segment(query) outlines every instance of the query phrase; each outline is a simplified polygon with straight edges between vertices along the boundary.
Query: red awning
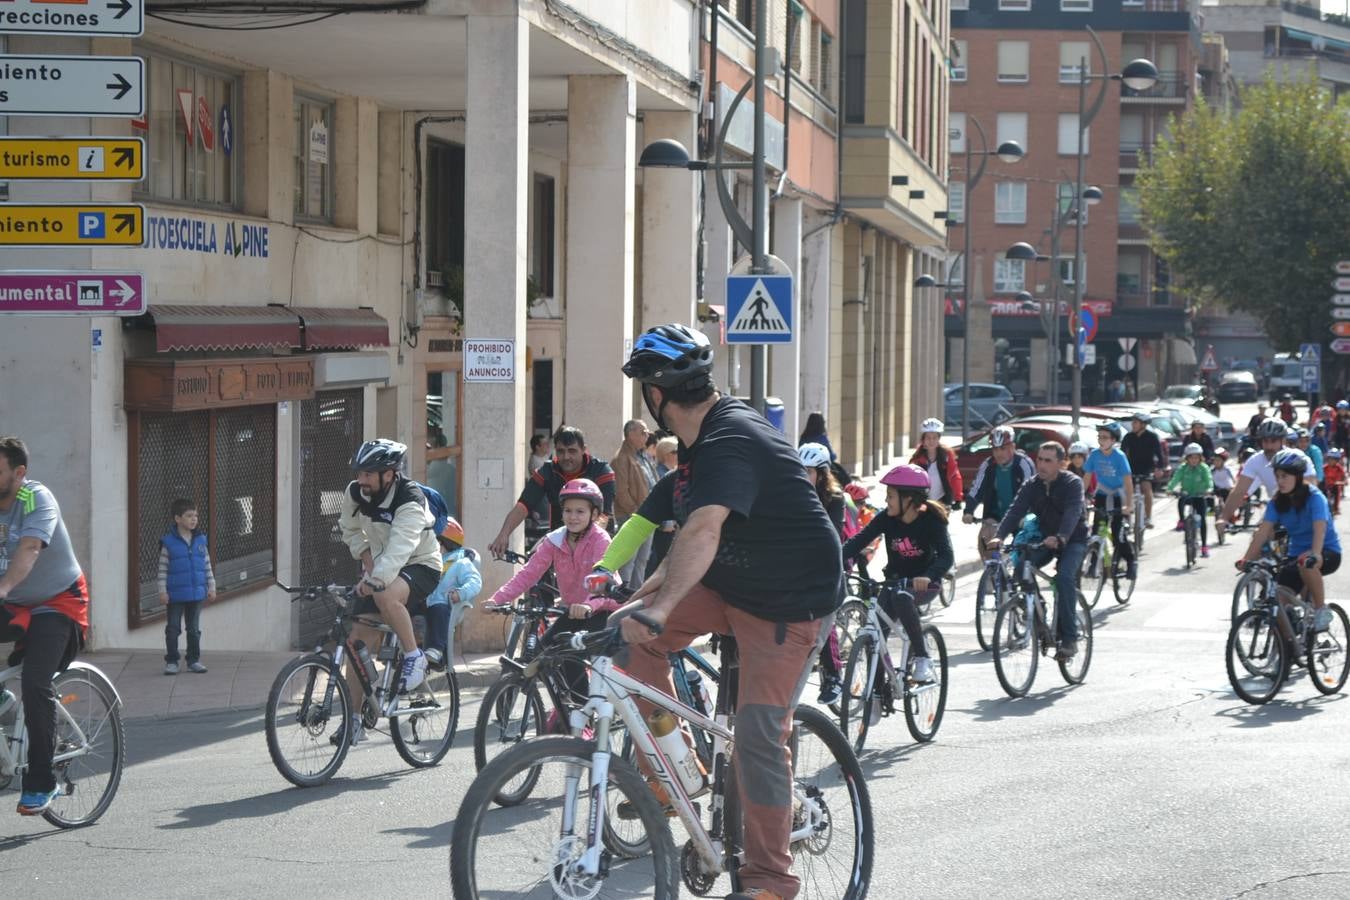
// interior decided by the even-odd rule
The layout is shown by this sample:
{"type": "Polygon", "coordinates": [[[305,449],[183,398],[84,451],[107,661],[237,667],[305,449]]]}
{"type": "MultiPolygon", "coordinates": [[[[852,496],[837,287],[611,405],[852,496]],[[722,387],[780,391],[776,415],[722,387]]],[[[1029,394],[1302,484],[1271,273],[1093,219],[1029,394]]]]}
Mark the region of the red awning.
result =
{"type": "Polygon", "coordinates": [[[368,308],[291,307],[292,311],[302,320],[303,348],[307,350],[328,349],[353,349],[390,346],[388,321],[368,308]]]}
{"type": "Polygon", "coordinates": [[[213,351],[299,348],[302,344],[301,321],[294,310],[285,307],[265,306],[237,306],[165,305],[152,304],[147,311],[155,324],[157,352],[176,351],[213,351]]]}

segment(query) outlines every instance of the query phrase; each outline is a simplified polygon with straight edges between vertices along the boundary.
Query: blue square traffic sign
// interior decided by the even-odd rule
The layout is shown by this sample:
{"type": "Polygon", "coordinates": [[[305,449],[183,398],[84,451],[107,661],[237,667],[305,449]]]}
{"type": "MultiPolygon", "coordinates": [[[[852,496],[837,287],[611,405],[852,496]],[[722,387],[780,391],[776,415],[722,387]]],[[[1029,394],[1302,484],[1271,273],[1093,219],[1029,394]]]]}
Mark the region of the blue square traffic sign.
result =
{"type": "Polygon", "coordinates": [[[726,284],[727,313],[726,340],[728,344],[749,344],[792,343],[793,278],[789,275],[729,275],[726,284]]]}
{"type": "Polygon", "coordinates": [[[105,214],[100,211],[79,211],[77,215],[78,219],[78,231],[80,239],[102,239],[106,237],[106,225],[105,214]]]}

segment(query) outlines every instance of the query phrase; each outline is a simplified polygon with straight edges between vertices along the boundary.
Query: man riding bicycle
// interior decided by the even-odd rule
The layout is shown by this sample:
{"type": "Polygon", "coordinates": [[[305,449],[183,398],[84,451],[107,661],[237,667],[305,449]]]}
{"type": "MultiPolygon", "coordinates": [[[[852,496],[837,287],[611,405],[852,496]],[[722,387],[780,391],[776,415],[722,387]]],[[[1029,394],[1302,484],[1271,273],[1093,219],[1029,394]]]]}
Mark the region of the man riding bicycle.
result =
{"type": "MultiPolygon", "coordinates": [[[[424,681],[428,661],[417,644],[410,610],[417,610],[438,586],[441,574],[441,558],[434,530],[435,519],[419,486],[401,474],[408,447],[392,440],[379,439],[364,442],[350,461],[356,475],[343,494],[340,521],[343,540],[362,565],[363,575],[356,591],[363,599],[354,611],[359,615],[379,615],[396,633],[404,654],[400,688],[407,692],[424,681]]],[[[375,648],[379,643],[379,631],[358,621],[352,629],[351,639],[375,648]]],[[[361,709],[364,695],[353,663],[347,675],[355,710],[361,709]]]]}
{"type": "Polygon", "coordinates": [[[988,558],[987,542],[997,530],[998,525],[1024,483],[1035,477],[1035,467],[1029,456],[1014,445],[1015,434],[1011,426],[999,425],[990,432],[991,456],[980,465],[969,493],[963,523],[968,525],[974,523],[976,507],[982,507],[981,527],[977,540],[978,551],[982,561],[988,558]]]}
{"type": "Polygon", "coordinates": [[[16,437],[0,437],[0,641],[17,644],[7,664],[24,663],[21,682],[25,725],[29,739],[28,762],[16,811],[25,816],[42,814],[60,793],[53,767],[57,730],[53,676],[67,667],[83,645],[88,625],[88,593],[85,579],[76,558],[55,497],[45,486],[26,477],[29,456],[25,443],[16,437]]]}
{"type": "MultiPolygon", "coordinates": [[[[1121,449],[1128,460],[1133,477],[1133,483],[1141,488],[1145,506],[1145,528],[1152,528],[1153,488],[1153,479],[1168,468],[1169,461],[1160,439],[1149,427],[1153,417],[1146,411],[1141,410],[1133,414],[1130,432],[1121,437],[1117,437],[1121,449]]],[[[1132,501],[1133,494],[1132,489],[1125,496],[1132,501]]]]}
{"type": "Polygon", "coordinates": [[[674,490],[674,516],[681,527],[667,558],[624,609],[645,607],[646,615],[664,627],[660,637],[629,617],[622,620],[627,672],[674,695],[667,655],[711,631],[735,636],[740,659],[735,756],[744,822],[745,861],[739,873],[744,888],[728,900],[793,898],[801,885],[791,871],[792,769],[787,747],[795,707],[842,596],[843,571],[839,537],[802,467],[797,451],[767,420],[741,401],[719,394],[712,381],[713,352],[706,336],[681,324],[654,327],[640,336],[623,372],[640,384],[644,399],[658,426],[677,435],[680,445],[674,490]]]}
{"type": "Polygon", "coordinates": [[[1099,446],[1089,454],[1084,464],[1084,471],[1094,480],[1093,503],[1096,511],[1094,529],[1111,504],[1109,521],[1114,550],[1127,564],[1127,577],[1132,581],[1136,576],[1136,563],[1133,543],[1124,535],[1124,520],[1131,516],[1134,481],[1128,456],[1116,445],[1124,431],[1119,422],[1105,422],[1097,428],[1099,446]]]}

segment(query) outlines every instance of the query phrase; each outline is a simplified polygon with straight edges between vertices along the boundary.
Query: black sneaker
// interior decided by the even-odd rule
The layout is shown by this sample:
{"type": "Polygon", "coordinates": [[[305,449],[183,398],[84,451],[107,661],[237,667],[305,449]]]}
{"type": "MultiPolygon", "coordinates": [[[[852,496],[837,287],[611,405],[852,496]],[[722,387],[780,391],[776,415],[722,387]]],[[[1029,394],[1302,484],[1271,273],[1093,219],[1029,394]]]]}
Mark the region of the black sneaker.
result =
{"type": "Polygon", "coordinates": [[[818,698],[818,703],[822,705],[830,705],[838,702],[842,694],[842,680],[836,676],[822,676],[820,691],[818,698]]]}

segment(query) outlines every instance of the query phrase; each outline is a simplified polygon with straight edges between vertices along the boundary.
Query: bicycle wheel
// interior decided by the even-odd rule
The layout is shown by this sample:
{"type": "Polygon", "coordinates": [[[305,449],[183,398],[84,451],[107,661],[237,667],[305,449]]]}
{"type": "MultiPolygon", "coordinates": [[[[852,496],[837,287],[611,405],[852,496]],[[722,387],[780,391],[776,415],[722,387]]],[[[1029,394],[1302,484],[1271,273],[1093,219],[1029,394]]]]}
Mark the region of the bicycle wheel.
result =
{"type": "Polygon", "coordinates": [[[424,683],[399,700],[400,714],[390,720],[391,737],[398,753],[409,765],[418,768],[433,766],[442,760],[450,748],[457,729],[460,706],[460,696],[456,675],[448,664],[444,671],[428,670],[424,683]]]}
{"type": "Polygon", "coordinates": [[[1066,683],[1073,685],[1080,684],[1084,681],[1091,662],[1093,649],[1093,625],[1089,607],[1081,598],[1075,606],[1079,634],[1078,651],[1071,659],[1058,661],[1060,672],[1066,683]]]}
{"type": "MultiPolygon", "coordinates": [[[[536,685],[514,672],[499,679],[490,686],[481,703],[474,731],[474,752],[476,769],[480,772],[497,756],[526,740],[544,734],[545,710],[536,685]]],[[[521,773],[518,780],[503,784],[501,791],[494,799],[500,806],[515,806],[529,796],[539,775],[538,771],[521,773]]]]}
{"type": "Polygon", "coordinates": [[[1102,543],[1094,538],[1089,544],[1080,579],[1080,587],[1089,608],[1095,608],[1104,589],[1109,576],[1107,571],[1102,549],[1102,543]]]}
{"type": "Polygon", "coordinates": [[[610,757],[608,783],[631,804],[651,841],[651,852],[636,859],[611,860],[607,871],[594,877],[580,875],[570,870],[586,849],[588,823],[598,814],[590,789],[594,744],[577,738],[552,736],[520,744],[493,759],[472,782],[456,815],[449,858],[453,896],[459,900],[486,898],[592,898],[647,897],[675,900],[679,893],[679,860],[664,812],[637,770],[620,758],[610,757]],[[492,809],[496,796],[528,773],[537,782],[535,799],[518,807],[492,809]]]}
{"type": "Polygon", "coordinates": [[[1142,495],[1136,497],[1132,527],[1133,542],[1136,558],[1143,551],[1145,527],[1146,525],[1142,495]]]}
{"type": "Polygon", "coordinates": [[[1034,623],[1028,616],[1026,597],[1017,593],[1000,607],[994,627],[994,646],[993,651],[996,675],[1002,688],[1010,697],[1019,698],[1026,695],[1034,681],[1040,653],[1037,631],[1034,623]]]}
{"type": "Polygon", "coordinates": [[[1270,577],[1269,573],[1262,569],[1256,569],[1240,576],[1234,590],[1231,612],[1231,621],[1235,622],[1242,613],[1255,607],[1259,601],[1267,595],[1270,577]]]}
{"type": "Polygon", "coordinates": [[[875,681],[880,669],[875,638],[870,633],[859,637],[853,643],[845,670],[843,690],[840,701],[839,726],[857,753],[862,752],[872,720],[877,713],[873,708],[876,702],[875,693],[875,681]]]}
{"type": "Polygon", "coordinates": [[[1000,570],[987,565],[977,587],[976,598],[976,614],[975,621],[977,640],[982,650],[987,651],[992,650],[993,642],[994,623],[1002,597],[1001,585],[1002,579],[1000,570]]]}
{"type": "Polygon", "coordinates": [[[1112,567],[1111,576],[1113,591],[1117,603],[1123,605],[1129,602],[1135,589],[1137,578],[1137,563],[1136,567],[1136,575],[1133,579],[1129,575],[1129,567],[1127,563],[1119,554],[1114,554],[1112,560],[1112,567]]]}
{"type": "Polygon", "coordinates": [[[1192,568],[1198,555],[1198,532],[1192,517],[1188,515],[1184,523],[1184,533],[1186,568],[1192,568]]]}
{"type": "Polygon", "coordinates": [[[1338,693],[1344,685],[1350,672],[1350,655],[1347,651],[1350,632],[1350,623],[1344,610],[1336,604],[1326,604],[1332,613],[1332,622],[1326,631],[1314,633],[1307,655],[1308,670],[1312,681],[1318,691],[1328,695],[1338,693]]]}
{"type": "Polygon", "coordinates": [[[1252,609],[1241,614],[1232,626],[1227,644],[1226,665],[1230,682],[1238,696],[1248,703],[1260,705],[1266,703],[1277,694],[1287,675],[1289,663],[1284,644],[1272,617],[1266,609],[1252,609]]]}
{"type": "Polygon", "coordinates": [[[326,655],[315,653],[292,660],[278,674],[269,693],[265,716],[265,729],[269,753],[278,771],[290,782],[301,787],[313,787],[328,781],[340,768],[350,747],[350,721],[352,709],[348,686],[340,671],[326,655]]]}
{"type": "Polygon", "coordinates": [[[1225,544],[1227,528],[1223,529],[1218,528],[1218,522],[1221,521],[1220,513],[1222,505],[1218,500],[1213,500],[1216,505],[1214,513],[1215,524],[1214,531],[1216,535],[1216,541],[1217,545],[1222,546],[1225,544]]]}
{"type": "Polygon", "coordinates": [[[940,581],[938,599],[942,608],[948,607],[954,602],[956,594],[956,580],[954,572],[949,571],[940,581]]]}
{"type": "MultiPolygon", "coordinates": [[[[603,831],[603,838],[606,848],[615,855],[625,859],[637,858],[650,851],[650,840],[640,818],[620,816],[619,807],[624,798],[622,792],[614,786],[607,793],[606,816],[603,831]]],[[[610,741],[612,749],[618,743],[617,755],[636,770],[637,764],[637,751],[630,734],[622,726],[622,720],[616,718],[611,722],[610,741]]]]}
{"type": "Polygon", "coordinates": [[[107,810],[118,788],[125,762],[125,732],[115,691],[98,672],[76,667],[57,674],[52,681],[57,705],[54,773],[59,793],[43,815],[50,824],[66,829],[91,825],[107,810]]]}
{"type": "Polygon", "coordinates": [[[905,717],[907,728],[914,739],[919,742],[930,742],[935,736],[943,718],[948,685],[948,657],[944,639],[936,627],[929,625],[923,629],[924,643],[933,664],[936,683],[920,685],[907,685],[905,692],[905,717]]]}
{"type": "Polygon", "coordinates": [[[862,600],[851,598],[845,600],[835,614],[834,628],[838,637],[839,652],[842,663],[847,663],[854,639],[866,624],[868,616],[867,606],[862,600]]]}
{"type": "MultiPolygon", "coordinates": [[[[869,793],[863,771],[845,736],[820,709],[799,704],[794,714],[794,726],[789,742],[793,773],[792,870],[801,882],[798,900],[860,900],[867,895],[874,858],[874,827],[869,793]]],[[[734,847],[740,847],[743,818],[736,769],[733,764],[728,774],[725,802],[726,837],[734,847]]],[[[738,871],[731,872],[732,891],[743,890],[738,871]]]]}

